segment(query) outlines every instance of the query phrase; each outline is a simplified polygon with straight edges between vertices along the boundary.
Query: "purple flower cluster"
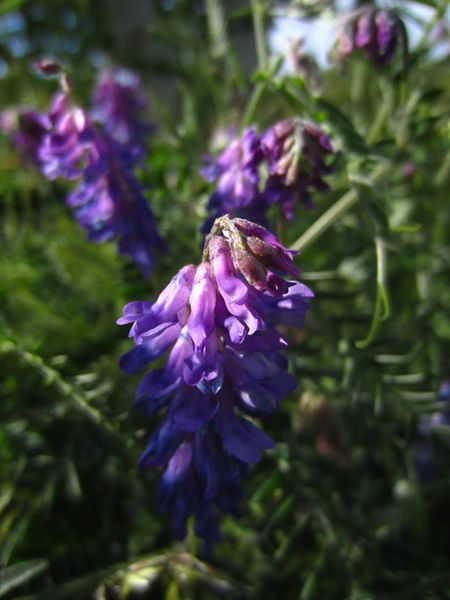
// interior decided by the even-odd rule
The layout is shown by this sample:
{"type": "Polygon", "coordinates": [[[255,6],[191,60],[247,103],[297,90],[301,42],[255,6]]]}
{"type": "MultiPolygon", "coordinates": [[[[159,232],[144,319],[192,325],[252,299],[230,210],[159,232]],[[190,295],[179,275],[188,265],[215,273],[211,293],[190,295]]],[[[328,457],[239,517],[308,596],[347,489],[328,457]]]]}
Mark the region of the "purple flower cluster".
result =
{"type": "Polygon", "coordinates": [[[363,50],[367,57],[377,67],[384,67],[393,57],[399,44],[401,36],[405,39],[406,33],[403,23],[397,14],[389,10],[384,9],[366,8],[352,14],[346,21],[338,40],[337,51],[339,57],[342,61],[358,50],[363,50]]]}
{"type": "Polygon", "coordinates": [[[158,502],[161,511],[172,513],[175,532],[180,537],[184,537],[187,518],[192,515],[196,518],[196,531],[209,545],[218,539],[218,516],[220,512],[236,514],[241,494],[240,480],[250,465],[258,462],[262,451],[274,446],[272,440],[244,416],[265,417],[272,413],[286,394],[294,390],[296,382],[287,370],[287,362],[281,353],[287,343],[275,328],[278,323],[302,326],[312,292],[303,284],[285,280],[283,275],[297,276],[298,272],[292,261],[292,254],[266,229],[247,220],[225,216],[217,220],[205,242],[203,262],[199,266],[190,265],[183,267],[154,302],[132,302],[125,306],[118,325],[132,324],[130,334],[136,346],[121,358],[121,368],[133,374],[167,353],[166,366],[150,371],[141,382],[136,393],[136,406],[149,416],[163,411],[163,421],[153,434],[140,462],[142,468],[157,467],[162,468],[158,502]]]}
{"type": "Polygon", "coordinates": [[[140,120],[139,110],[144,106],[142,97],[137,92],[138,79],[134,78],[116,83],[115,72],[108,72],[106,79],[102,78],[96,92],[93,112],[97,125],[82,108],[73,105],[68,81],[65,75],[61,78],[63,90],[56,95],[47,114],[41,114],[31,111],[18,114],[16,125],[9,128],[9,134],[19,149],[27,156],[32,159],[46,177],[51,180],[59,178],[78,181],[78,186],[68,195],[67,204],[74,209],[76,217],[82,227],[86,230],[91,241],[102,242],[113,238],[117,240],[119,252],[132,258],[147,277],[151,272],[156,252],[165,250],[165,245],[157,230],[155,220],[134,170],[143,155],[144,135],[151,126],[140,120]]]}
{"type": "Polygon", "coordinates": [[[216,189],[210,198],[207,208],[208,218],[203,231],[208,231],[215,218],[228,213],[253,220],[263,225],[267,225],[267,213],[271,206],[279,205],[286,219],[292,221],[297,203],[301,202],[308,207],[313,207],[311,194],[313,190],[323,191],[329,188],[322,177],[334,171],[328,160],[334,152],[329,138],[317,125],[299,118],[293,118],[275,124],[260,135],[254,128],[248,128],[239,139],[234,139],[215,161],[210,161],[201,171],[202,177],[211,182],[216,182],[216,189]]]}
{"type": "Polygon", "coordinates": [[[138,264],[145,276],[150,275],[156,251],[164,250],[165,246],[157,230],[155,221],[140,184],[133,171],[137,157],[133,145],[120,144],[105,132],[96,128],[81,108],[72,108],[69,95],[62,93],[55,98],[49,114],[52,126],[39,147],[39,159],[43,173],[50,179],[60,178],[80,180],[78,186],[67,198],[68,205],[75,209],[75,215],[81,226],[87,230],[90,241],[101,242],[114,238],[118,240],[119,253],[129,256],[138,264]]]}
{"type": "Polygon", "coordinates": [[[329,137],[315,124],[298,119],[290,119],[276,124],[267,130],[262,137],[262,144],[269,168],[269,176],[266,182],[265,195],[270,204],[280,204],[286,220],[293,220],[296,202],[300,201],[310,208],[314,207],[310,191],[314,189],[321,192],[328,190],[328,186],[323,177],[333,171],[333,167],[327,164],[327,157],[333,154],[333,149],[329,137]]]}
{"type": "Polygon", "coordinates": [[[145,152],[147,135],[154,130],[153,124],[144,119],[143,116],[148,109],[148,103],[141,90],[140,78],[133,72],[123,69],[108,69],[100,73],[92,98],[91,118],[102,125],[104,130],[108,136],[118,143],[132,149],[139,155],[145,152]]]}

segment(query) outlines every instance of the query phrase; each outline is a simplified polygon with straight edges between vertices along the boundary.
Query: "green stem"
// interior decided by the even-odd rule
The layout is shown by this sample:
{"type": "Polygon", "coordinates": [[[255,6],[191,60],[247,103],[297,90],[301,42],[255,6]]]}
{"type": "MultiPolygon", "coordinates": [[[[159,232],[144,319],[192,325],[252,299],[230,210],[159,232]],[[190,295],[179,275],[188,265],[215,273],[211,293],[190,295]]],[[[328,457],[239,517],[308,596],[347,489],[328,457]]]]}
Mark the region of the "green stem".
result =
{"type": "Polygon", "coordinates": [[[267,82],[260,82],[256,86],[245,111],[241,126],[241,130],[242,130],[249,126],[253,119],[260,101],[264,93],[267,86],[267,82]]]}
{"type": "Polygon", "coordinates": [[[259,69],[264,70],[267,63],[267,51],[265,25],[265,12],[264,0],[251,0],[251,6],[252,10],[255,44],[259,69]]]}
{"type": "Polygon", "coordinates": [[[291,245],[291,250],[302,250],[321,235],[355,204],[358,199],[358,196],[356,190],[352,189],[345,194],[324,213],[291,245]]]}
{"type": "Polygon", "coordinates": [[[427,22],[425,26],[421,37],[415,48],[415,52],[418,53],[425,49],[429,41],[429,37],[432,32],[434,28],[444,16],[446,11],[448,7],[449,2],[447,1],[437,8],[432,18],[427,22]]]}
{"type": "Polygon", "coordinates": [[[396,128],[395,138],[397,147],[403,148],[407,145],[408,139],[408,129],[411,118],[422,96],[422,90],[414,90],[404,106],[403,112],[398,120],[396,128]]]}
{"type": "MultiPolygon", "coordinates": [[[[308,228],[291,246],[291,250],[302,250],[308,245],[317,239],[356,203],[358,199],[358,194],[356,189],[352,188],[339,199],[308,228]]],[[[375,184],[385,177],[389,167],[383,166],[372,175],[371,185],[375,184]]]]}
{"type": "Polygon", "coordinates": [[[221,0],[206,0],[205,5],[208,24],[211,47],[212,54],[214,58],[222,58],[228,54],[227,24],[225,11],[221,0]]]}
{"type": "Polygon", "coordinates": [[[365,339],[356,342],[357,348],[365,348],[371,343],[377,332],[381,321],[388,319],[391,312],[386,286],[386,253],[385,244],[383,238],[376,236],[374,241],[375,245],[377,272],[376,282],[377,286],[375,305],[374,313],[369,331],[365,339]]]}
{"type": "Polygon", "coordinates": [[[370,129],[367,135],[367,143],[370,145],[374,143],[377,139],[393,109],[393,105],[392,90],[388,88],[386,91],[381,104],[377,112],[371,128],[370,129]]]}
{"type": "Polygon", "coordinates": [[[440,187],[445,184],[446,181],[449,176],[450,172],[450,151],[444,158],[439,169],[438,170],[433,180],[433,182],[436,187],[440,187]]]}
{"type": "Polygon", "coordinates": [[[98,410],[90,405],[86,397],[73,385],[65,381],[58,371],[46,364],[42,358],[23,349],[13,341],[8,339],[0,340],[0,354],[12,353],[19,357],[24,363],[39,373],[46,384],[50,384],[65,398],[69,400],[91,421],[105,430],[115,438],[118,434],[98,410]]]}
{"type": "Polygon", "coordinates": [[[361,61],[357,61],[352,70],[351,76],[350,89],[350,95],[352,104],[359,104],[363,98],[366,87],[366,73],[367,69],[365,63],[361,61]]]}
{"type": "Polygon", "coordinates": [[[278,59],[273,61],[265,77],[264,81],[261,81],[256,85],[245,110],[243,119],[241,125],[241,131],[250,125],[255,115],[258,106],[267,88],[271,83],[273,78],[277,73],[283,61],[282,56],[278,59]]]}

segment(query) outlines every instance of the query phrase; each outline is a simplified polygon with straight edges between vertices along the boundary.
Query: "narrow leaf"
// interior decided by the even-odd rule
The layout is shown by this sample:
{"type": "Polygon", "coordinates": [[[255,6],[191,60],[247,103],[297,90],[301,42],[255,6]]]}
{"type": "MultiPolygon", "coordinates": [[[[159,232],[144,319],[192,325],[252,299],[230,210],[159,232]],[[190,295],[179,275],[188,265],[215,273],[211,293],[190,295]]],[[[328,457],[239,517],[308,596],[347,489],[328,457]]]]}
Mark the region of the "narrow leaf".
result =
{"type": "Polygon", "coordinates": [[[0,597],[4,596],[12,590],[22,585],[37,575],[43,572],[47,568],[48,562],[43,559],[38,559],[21,562],[4,568],[0,570],[0,597]]]}

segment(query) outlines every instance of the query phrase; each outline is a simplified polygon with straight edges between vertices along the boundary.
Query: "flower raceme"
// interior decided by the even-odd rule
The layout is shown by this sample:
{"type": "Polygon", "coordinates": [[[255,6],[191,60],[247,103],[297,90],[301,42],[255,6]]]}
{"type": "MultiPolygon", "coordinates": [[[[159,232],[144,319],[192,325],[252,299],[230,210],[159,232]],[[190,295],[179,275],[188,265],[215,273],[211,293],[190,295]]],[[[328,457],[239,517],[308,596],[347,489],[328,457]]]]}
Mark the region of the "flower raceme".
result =
{"type": "Polygon", "coordinates": [[[96,128],[83,109],[71,106],[70,96],[63,92],[55,98],[50,114],[52,126],[50,131],[44,138],[39,149],[39,160],[43,173],[50,179],[62,178],[70,180],[79,180],[78,187],[67,197],[67,204],[75,210],[75,215],[81,226],[87,230],[90,241],[101,242],[114,238],[118,240],[119,253],[129,255],[138,265],[146,277],[151,273],[156,251],[164,250],[165,246],[157,230],[153,214],[145,198],[142,188],[133,171],[135,160],[134,148],[118,143],[103,130],[96,128]]]}
{"type": "Polygon", "coordinates": [[[216,160],[210,160],[200,171],[205,180],[216,183],[216,189],[208,201],[208,219],[203,229],[207,231],[217,217],[227,213],[247,218],[265,225],[267,221],[267,213],[271,206],[279,204],[285,218],[289,221],[293,219],[297,203],[301,202],[308,207],[313,207],[312,190],[323,191],[329,189],[322,177],[334,171],[328,160],[335,153],[328,137],[315,123],[298,118],[292,118],[275,124],[259,135],[254,128],[247,128],[240,138],[234,139],[216,160]]]}
{"type": "MultiPolygon", "coordinates": [[[[16,146],[34,162],[45,176],[51,180],[59,178],[78,182],[77,187],[67,196],[67,203],[75,212],[75,216],[82,227],[86,230],[91,241],[102,242],[113,238],[117,240],[119,253],[131,256],[146,277],[151,272],[156,253],[165,250],[165,245],[157,230],[155,220],[134,170],[144,155],[144,134],[152,127],[140,119],[140,109],[144,108],[143,100],[137,89],[138,81],[136,77],[123,78],[117,83],[117,71],[109,72],[102,77],[94,94],[94,106],[91,119],[83,108],[73,105],[69,79],[61,74],[62,91],[55,96],[46,115],[30,111],[19,113],[15,127],[10,126],[9,132],[16,146]]],[[[38,69],[47,75],[48,63],[43,66],[37,64],[38,69]]]]}
{"type": "Polygon", "coordinates": [[[121,367],[128,373],[135,373],[162,356],[167,355],[164,367],[152,370],[144,376],[136,391],[136,407],[149,416],[163,414],[162,421],[152,436],[140,462],[142,468],[159,467],[163,472],[159,488],[158,504],[161,511],[172,513],[175,534],[184,537],[187,517],[195,516],[197,533],[206,539],[207,546],[218,539],[218,516],[220,512],[237,514],[241,491],[240,481],[250,465],[258,462],[262,451],[273,447],[273,441],[244,415],[258,418],[270,415],[278,406],[283,397],[296,387],[295,379],[287,371],[287,362],[281,353],[287,343],[275,328],[278,323],[302,326],[312,293],[304,284],[284,279],[284,275],[298,276],[298,271],[292,261],[293,254],[280,244],[275,236],[263,227],[243,219],[224,216],[216,221],[206,240],[203,260],[199,266],[189,265],[182,268],[154,302],[132,302],[125,306],[118,325],[131,324],[130,336],[134,341],[134,348],[121,358],[121,367]]]}

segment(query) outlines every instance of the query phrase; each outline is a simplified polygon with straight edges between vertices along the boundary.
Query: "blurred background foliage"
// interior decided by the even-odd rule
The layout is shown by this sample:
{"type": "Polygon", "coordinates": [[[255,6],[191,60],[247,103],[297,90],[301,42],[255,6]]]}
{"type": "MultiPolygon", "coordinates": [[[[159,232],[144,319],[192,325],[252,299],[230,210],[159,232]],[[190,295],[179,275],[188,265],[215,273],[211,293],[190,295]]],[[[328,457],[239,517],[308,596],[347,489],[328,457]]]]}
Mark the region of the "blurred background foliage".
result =
{"type": "Polygon", "coordinates": [[[345,67],[273,55],[258,67],[254,41],[254,12],[262,11],[267,32],[274,27],[279,16],[312,24],[318,18],[339,19],[357,3],[195,0],[3,0],[0,5],[0,106],[45,108],[57,84],[38,78],[29,63],[42,55],[55,57],[70,68],[78,100],[86,103],[98,68],[108,63],[131,67],[141,74],[157,128],[142,178],[151,188],[148,195],[171,253],[159,259],[151,281],[143,281],[135,266],[116,255],[114,244],[90,245],[64,203],[65,185],[48,183],[20,159],[4,135],[0,141],[0,417],[0,597],[30,599],[200,598],[323,599],[450,599],[450,428],[445,423],[421,433],[420,423],[445,408],[436,391],[450,373],[449,267],[450,87],[448,51],[437,58],[429,51],[448,8],[444,0],[396,3],[404,17],[421,21],[421,38],[410,50],[408,61],[378,72],[362,57],[353,57],[345,67]],[[272,224],[288,246],[300,236],[302,278],[316,293],[305,331],[288,332],[291,369],[298,377],[298,389],[264,427],[278,443],[248,477],[240,520],[224,520],[222,541],[207,559],[192,534],[185,542],[174,542],[167,519],[154,512],[157,473],[138,475],[135,465],[152,425],[141,421],[131,409],[137,379],[122,375],[116,361],[130,345],[114,323],[124,303],[136,298],[151,299],[181,265],[200,260],[200,227],[211,188],[197,175],[204,155],[215,151],[226,132],[247,122],[263,128],[280,118],[297,115],[317,121],[327,130],[340,154],[330,191],[316,196],[316,211],[298,210],[295,221],[287,227],[275,212],[272,224]],[[326,217],[318,228],[313,224],[346,193],[354,206],[339,218],[326,217]],[[413,5],[424,5],[427,19],[409,14],[413,5]]]}

